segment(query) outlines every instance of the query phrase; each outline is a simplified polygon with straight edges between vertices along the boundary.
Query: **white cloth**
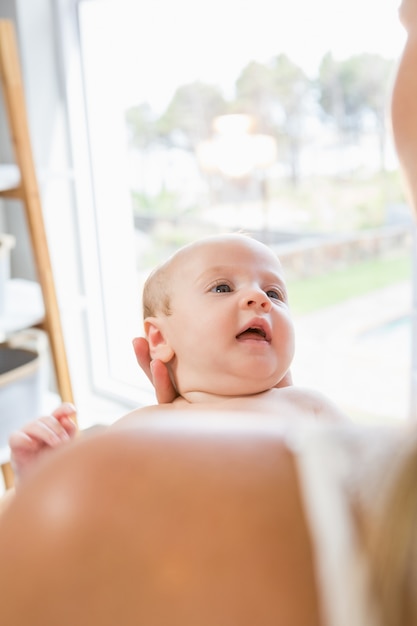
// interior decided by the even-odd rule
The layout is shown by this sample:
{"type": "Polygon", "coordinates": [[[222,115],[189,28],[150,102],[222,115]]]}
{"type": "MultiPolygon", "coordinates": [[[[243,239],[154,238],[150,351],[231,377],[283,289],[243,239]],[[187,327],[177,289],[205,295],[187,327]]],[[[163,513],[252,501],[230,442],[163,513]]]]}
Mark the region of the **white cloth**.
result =
{"type": "Polygon", "coordinates": [[[367,559],[361,547],[354,520],[351,504],[352,474],[362,452],[360,445],[345,432],[327,427],[322,429],[306,429],[301,432],[293,432],[289,437],[289,444],[296,457],[304,503],[312,537],[316,571],[323,615],[326,626],[377,626],[376,614],[370,589],[370,577],[367,559]]]}

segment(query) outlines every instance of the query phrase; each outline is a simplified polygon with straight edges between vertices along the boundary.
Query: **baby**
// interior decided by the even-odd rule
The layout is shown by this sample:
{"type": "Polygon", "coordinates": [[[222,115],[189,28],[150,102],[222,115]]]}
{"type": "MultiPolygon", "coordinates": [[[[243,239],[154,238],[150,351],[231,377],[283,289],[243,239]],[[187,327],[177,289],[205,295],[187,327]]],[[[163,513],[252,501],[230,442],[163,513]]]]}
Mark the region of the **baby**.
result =
{"type": "MultiPolygon", "coordinates": [[[[153,271],[145,284],[143,298],[145,332],[149,342],[151,357],[167,364],[173,384],[179,395],[169,406],[183,410],[192,405],[212,409],[214,401],[218,410],[261,410],[288,417],[313,416],[334,418],[337,412],[335,407],[316,392],[293,386],[275,388],[288,372],[294,356],[294,328],[288,303],[288,297],[282,267],[276,255],[265,245],[245,235],[232,234],[205,238],[182,248],[164,263],[153,271]]],[[[151,408],[157,410],[168,406],[161,404],[151,408]]]]}
{"type": "MultiPolygon", "coordinates": [[[[318,392],[295,386],[279,386],[288,374],[294,355],[294,331],[282,267],[277,257],[267,246],[248,236],[239,233],[204,238],[182,248],[152,272],[145,284],[143,298],[145,333],[148,341],[151,358],[166,364],[173,385],[178,395],[172,402],[136,409],[122,418],[123,422],[144,411],[212,409],[219,411],[258,411],[291,420],[310,418],[325,420],[346,419],[337,407],[318,392]]],[[[53,446],[73,436],[75,430],[67,415],[75,409],[64,404],[54,415],[36,420],[10,437],[13,469],[19,475],[45,447],[53,446]]]]}

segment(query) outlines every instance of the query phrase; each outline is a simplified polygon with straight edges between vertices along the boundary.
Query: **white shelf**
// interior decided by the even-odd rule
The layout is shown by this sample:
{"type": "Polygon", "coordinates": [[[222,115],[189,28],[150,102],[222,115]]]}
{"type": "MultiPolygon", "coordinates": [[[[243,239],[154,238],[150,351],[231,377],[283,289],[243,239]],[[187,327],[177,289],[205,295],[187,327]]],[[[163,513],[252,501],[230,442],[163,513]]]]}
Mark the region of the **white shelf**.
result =
{"type": "Polygon", "coordinates": [[[41,289],[37,282],[20,279],[11,279],[6,282],[5,289],[5,305],[3,313],[0,316],[0,340],[5,340],[9,336],[16,332],[33,326],[40,323],[44,320],[44,307],[41,289]]]}
{"type": "Polygon", "coordinates": [[[10,448],[7,446],[3,447],[0,447],[0,465],[2,465],[10,461],[10,448]]]}
{"type": "Polygon", "coordinates": [[[5,191],[16,188],[20,182],[20,173],[18,168],[16,165],[8,164],[6,165],[0,165],[0,191],[5,191]]]}

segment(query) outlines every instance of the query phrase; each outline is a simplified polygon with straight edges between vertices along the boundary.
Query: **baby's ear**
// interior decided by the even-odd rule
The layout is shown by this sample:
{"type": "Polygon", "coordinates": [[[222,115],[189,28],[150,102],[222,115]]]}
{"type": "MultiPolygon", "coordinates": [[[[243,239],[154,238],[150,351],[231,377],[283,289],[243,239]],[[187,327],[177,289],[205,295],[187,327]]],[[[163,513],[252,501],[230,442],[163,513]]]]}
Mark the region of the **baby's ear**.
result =
{"type": "Polygon", "coordinates": [[[173,358],[175,353],[171,346],[167,341],[160,327],[160,321],[155,317],[149,317],[144,320],[144,329],[148,340],[151,359],[158,359],[167,364],[173,358]]]}

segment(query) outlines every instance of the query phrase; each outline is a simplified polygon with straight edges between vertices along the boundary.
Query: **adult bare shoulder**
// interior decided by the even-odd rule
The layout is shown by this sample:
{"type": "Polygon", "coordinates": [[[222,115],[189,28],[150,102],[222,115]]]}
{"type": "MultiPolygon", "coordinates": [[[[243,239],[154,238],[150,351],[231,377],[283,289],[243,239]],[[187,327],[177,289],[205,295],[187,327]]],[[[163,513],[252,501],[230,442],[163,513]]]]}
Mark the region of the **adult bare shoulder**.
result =
{"type": "Polygon", "coordinates": [[[417,34],[417,0],[403,0],[399,8],[399,14],[401,22],[408,31],[412,31],[417,34]]]}

